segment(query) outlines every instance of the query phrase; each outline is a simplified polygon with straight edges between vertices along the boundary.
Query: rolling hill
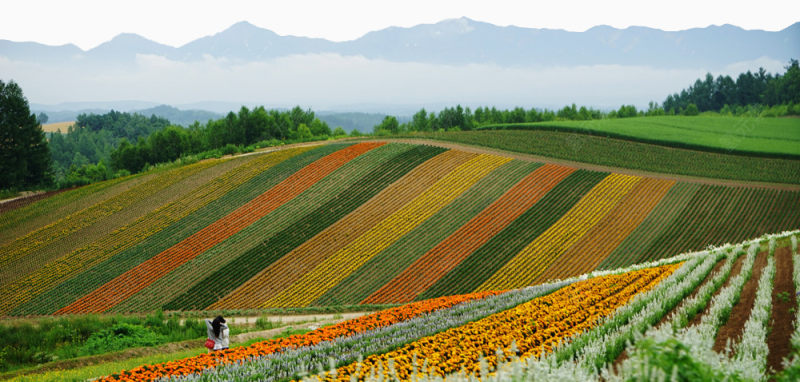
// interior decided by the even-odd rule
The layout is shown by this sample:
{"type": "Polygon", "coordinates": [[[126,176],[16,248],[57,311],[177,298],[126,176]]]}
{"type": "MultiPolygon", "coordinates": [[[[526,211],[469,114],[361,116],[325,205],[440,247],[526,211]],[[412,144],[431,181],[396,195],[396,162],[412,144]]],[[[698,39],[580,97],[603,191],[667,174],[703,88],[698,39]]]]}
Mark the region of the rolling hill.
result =
{"type": "Polygon", "coordinates": [[[205,161],[178,168],[170,168],[78,188],[0,215],[0,315],[33,315],[170,310],[192,310],[400,303],[447,295],[515,288],[578,275],[597,269],[610,269],[658,259],[800,226],[800,192],[795,188],[722,184],[706,180],[682,180],[628,173],[597,171],[583,167],[539,162],[494,152],[385,141],[344,142],[296,146],[270,152],[205,161]]]}

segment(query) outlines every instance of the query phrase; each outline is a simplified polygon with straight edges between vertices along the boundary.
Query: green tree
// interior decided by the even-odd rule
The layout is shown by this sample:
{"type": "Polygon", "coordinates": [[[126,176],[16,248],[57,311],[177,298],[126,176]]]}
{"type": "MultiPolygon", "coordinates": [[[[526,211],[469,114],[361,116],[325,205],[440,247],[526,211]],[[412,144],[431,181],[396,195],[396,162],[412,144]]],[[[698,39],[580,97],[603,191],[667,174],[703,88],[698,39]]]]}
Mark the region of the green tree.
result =
{"type": "Polygon", "coordinates": [[[49,119],[48,115],[43,112],[40,112],[37,117],[38,121],[42,124],[46,124],[47,123],[49,119]]]}
{"type": "Polygon", "coordinates": [[[338,137],[342,136],[346,136],[347,134],[344,129],[340,126],[337,126],[334,130],[333,132],[333,136],[338,137]]]}
{"type": "Polygon", "coordinates": [[[298,126],[297,130],[297,134],[299,139],[309,139],[313,137],[311,130],[305,123],[302,123],[298,126]]]}
{"type": "Polygon", "coordinates": [[[330,136],[331,132],[330,128],[327,123],[317,118],[315,118],[310,125],[309,128],[313,136],[330,136]]]}
{"type": "Polygon", "coordinates": [[[375,126],[374,129],[375,133],[380,133],[381,131],[385,131],[392,134],[397,134],[399,131],[399,123],[396,117],[392,116],[386,116],[380,124],[375,126]]]}
{"type": "Polygon", "coordinates": [[[0,189],[39,186],[52,183],[51,159],[48,144],[40,124],[35,115],[30,112],[28,101],[24,96],[21,88],[14,82],[5,83],[0,80],[0,189]]]}
{"type": "Polygon", "coordinates": [[[689,103],[685,110],[683,112],[684,115],[689,116],[695,116],[699,114],[698,106],[693,103],[689,103]]]}
{"type": "Polygon", "coordinates": [[[430,131],[430,126],[426,110],[423,108],[412,116],[412,120],[409,128],[413,131],[417,131],[424,132],[430,131]]]}

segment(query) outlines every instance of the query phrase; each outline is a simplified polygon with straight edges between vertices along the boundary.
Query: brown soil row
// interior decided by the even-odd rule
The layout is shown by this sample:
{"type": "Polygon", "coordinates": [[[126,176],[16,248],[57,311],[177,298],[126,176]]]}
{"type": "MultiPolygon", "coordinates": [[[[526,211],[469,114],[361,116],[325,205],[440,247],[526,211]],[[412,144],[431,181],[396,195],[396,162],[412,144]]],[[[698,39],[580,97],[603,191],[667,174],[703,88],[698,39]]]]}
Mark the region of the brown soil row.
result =
{"type": "Polygon", "coordinates": [[[793,282],[793,264],[792,255],[789,247],[776,249],[775,256],[776,271],[772,297],[772,317],[770,321],[770,329],[767,342],[769,348],[768,359],[768,367],[776,372],[783,370],[782,360],[791,352],[791,335],[795,329],[793,319],[796,313],[792,311],[797,307],[795,286],[793,282]]]}
{"type": "Polygon", "coordinates": [[[767,252],[761,252],[757,256],[754,263],[751,277],[743,286],[738,302],[734,306],[726,323],[719,328],[713,348],[714,351],[719,352],[724,350],[728,341],[732,344],[736,343],[740,340],[743,328],[745,323],[749,317],[755,301],[755,296],[759,279],[763,270],[767,263],[767,252]]]}
{"type": "MultiPolygon", "coordinates": [[[[744,261],[747,256],[746,254],[742,254],[737,258],[732,267],[727,279],[714,294],[713,293],[710,299],[711,301],[721,291],[728,286],[733,278],[741,272],[742,266],[744,261]]],[[[707,313],[709,306],[706,306],[703,310],[696,315],[686,326],[692,326],[697,324],[701,321],[703,316],[707,313]]]]}
{"type": "MultiPolygon", "coordinates": [[[[694,298],[702,287],[707,283],[711,282],[715,275],[724,265],[727,261],[725,257],[724,257],[717,262],[709,273],[698,285],[684,300],[685,301],[694,298]]],[[[674,309],[663,316],[655,326],[659,326],[665,323],[669,319],[672,312],[679,308],[682,304],[678,304],[674,309]]],[[[744,256],[740,256],[738,260],[744,256]]],[[[731,276],[729,274],[729,279],[731,276]]]]}
{"type": "MultiPolygon", "coordinates": [[[[725,258],[723,258],[717,262],[709,273],[697,286],[692,292],[692,293],[685,298],[684,301],[694,297],[702,287],[712,279],[714,275],[726,262],[725,258]]],[[[617,372],[618,367],[628,358],[628,354],[626,350],[625,349],[614,361],[611,365],[610,370],[617,372]]],[[[654,327],[657,327],[667,322],[673,312],[679,308],[682,304],[678,304],[675,308],[665,313],[654,327]]]]}

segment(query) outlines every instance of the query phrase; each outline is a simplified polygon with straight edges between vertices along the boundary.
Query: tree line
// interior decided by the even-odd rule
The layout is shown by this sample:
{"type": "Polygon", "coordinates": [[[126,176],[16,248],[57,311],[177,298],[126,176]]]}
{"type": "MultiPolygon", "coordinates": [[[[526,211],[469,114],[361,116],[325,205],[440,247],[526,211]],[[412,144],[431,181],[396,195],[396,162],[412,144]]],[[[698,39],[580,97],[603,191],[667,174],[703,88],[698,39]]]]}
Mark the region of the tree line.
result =
{"type": "Polygon", "coordinates": [[[118,147],[111,152],[111,164],[114,169],[127,171],[131,173],[139,172],[148,165],[173,161],[186,155],[204,153],[208,156],[218,156],[252,149],[247,147],[261,143],[268,145],[276,144],[282,141],[301,141],[324,138],[335,135],[346,135],[341,126],[332,132],[327,123],[316,117],[314,112],[309,109],[305,110],[297,106],[288,111],[266,110],[262,105],[251,110],[243,106],[238,113],[229,112],[225,117],[202,124],[196,122],[187,128],[176,126],[169,126],[154,132],[145,138],[141,136],[135,143],[123,138],[118,147]]]}
{"type": "Polygon", "coordinates": [[[724,114],[735,114],[740,115],[753,110],[753,106],[774,106],[783,105],[789,109],[785,114],[800,114],[800,67],[797,59],[791,59],[784,74],[770,74],[762,67],[755,73],[749,71],[739,74],[735,81],[731,76],[717,76],[715,79],[711,73],[706,74],[705,79],[697,79],[694,84],[679,92],[667,96],[663,104],[663,109],[672,114],[694,114],[707,111],[718,111],[724,114]]]}
{"type": "Polygon", "coordinates": [[[515,107],[514,109],[499,110],[495,107],[478,107],[473,111],[468,107],[457,106],[443,109],[438,113],[430,112],[423,108],[413,115],[410,121],[401,124],[395,116],[388,116],[379,124],[374,127],[373,132],[377,135],[383,135],[413,132],[468,131],[491,125],[518,123],[528,123],[561,120],[587,120],[607,118],[625,118],[638,116],[665,115],[664,110],[655,103],[651,102],[647,110],[639,110],[633,105],[622,105],[619,109],[606,112],[584,106],[577,107],[574,103],[556,111],[545,109],[515,107]]]}

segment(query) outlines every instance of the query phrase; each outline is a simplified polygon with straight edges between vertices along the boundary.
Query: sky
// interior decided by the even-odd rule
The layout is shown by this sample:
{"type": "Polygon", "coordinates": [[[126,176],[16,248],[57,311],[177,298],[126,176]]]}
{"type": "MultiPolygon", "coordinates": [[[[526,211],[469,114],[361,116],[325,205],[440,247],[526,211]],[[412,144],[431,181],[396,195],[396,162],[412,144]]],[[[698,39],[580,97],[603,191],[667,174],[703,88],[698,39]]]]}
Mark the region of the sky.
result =
{"type": "Polygon", "coordinates": [[[392,26],[408,27],[423,23],[433,23],[450,18],[466,17],[503,26],[510,25],[583,31],[597,25],[610,25],[619,29],[634,25],[670,30],[678,30],[711,25],[732,24],[747,29],[780,30],[799,20],[800,0],[723,1],[672,0],[556,1],[471,0],[443,1],[419,0],[263,1],[230,0],[224,1],[192,0],[27,0],[21,1],[3,0],[0,9],[5,16],[0,24],[0,39],[15,41],[34,41],[51,45],[72,43],[87,51],[121,33],[136,33],[163,44],[179,46],[198,38],[220,32],[238,21],[247,21],[280,34],[324,38],[335,41],[344,41],[358,38],[368,32],[392,26]]]}

